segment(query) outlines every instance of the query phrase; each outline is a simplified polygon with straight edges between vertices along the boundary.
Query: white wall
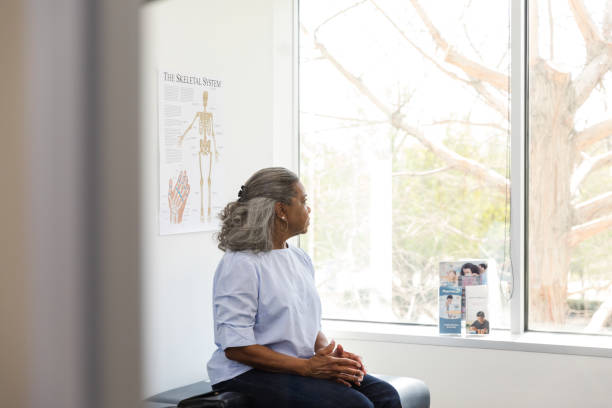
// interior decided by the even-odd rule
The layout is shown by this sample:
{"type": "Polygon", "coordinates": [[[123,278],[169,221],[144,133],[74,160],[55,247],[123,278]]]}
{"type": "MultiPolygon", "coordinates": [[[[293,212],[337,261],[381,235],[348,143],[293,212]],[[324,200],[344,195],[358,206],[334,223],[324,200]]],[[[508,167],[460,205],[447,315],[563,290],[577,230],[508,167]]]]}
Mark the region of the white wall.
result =
{"type": "Polygon", "coordinates": [[[286,73],[282,76],[287,82],[286,90],[274,75],[291,57],[291,25],[290,0],[275,8],[279,0],[229,1],[199,0],[173,0],[148,3],[141,9],[141,129],[142,163],[141,167],[142,195],[143,281],[143,392],[145,396],[206,378],[205,365],[214,349],[211,306],[212,276],[221,254],[212,239],[212,233],[198,233],[163,236],[158,235],[158,150],[156,69],[175,69],[224,79],[225,124],[225,144],[224,157],[228,158],[225,190],[230,198],[236,195],[240,185],[256,170],[278,163],[288,165],[279,149],[290,150],[293,145],[285,143],[274,145],[273,130],[283,128],[290,132],[291,121],[286,118],[274,118],[275,107],[284,106],[285,111],[291,112],[290,103],[277,101],[279,97],[290,98],[291,76],[286,73]],[[276,35],[285,38],[280,45],[274,40],[276,35]]]}
{"type": "Polygon", "coordinates": [[[353,340],[336,337],[335,339],[348,349],[363,356],[370,372],[421,378],[429,386],[431,394],[431,406],[435,408],[444,407],[489,408],[520,407],[524,408],[535,407],[573,408],[577,407],[608,408],[612,406],[612,394],[609,389],[612,376],[612,359],[606,358],[482,349],[464,348],[353,340]]]}

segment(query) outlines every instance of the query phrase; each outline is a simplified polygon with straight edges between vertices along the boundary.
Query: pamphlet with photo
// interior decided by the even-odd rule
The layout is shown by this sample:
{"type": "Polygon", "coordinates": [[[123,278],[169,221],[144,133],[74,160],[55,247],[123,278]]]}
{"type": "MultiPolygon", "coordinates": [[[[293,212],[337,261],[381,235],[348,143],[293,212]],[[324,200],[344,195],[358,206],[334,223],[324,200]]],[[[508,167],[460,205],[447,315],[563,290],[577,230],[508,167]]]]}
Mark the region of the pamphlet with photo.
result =
{"type": "Polygon", "coordinates": [[[489,334],[490,330],[488,307],[488,287],[485,285],[465,286],[466,316],[466,333],[472,335],[484,335],[489,334]]]}
{"type": "Polygon", "coordinates": [[[439,289],[439,328],[440,334],[457,335],[461,335],[461,331],[462,327],[461,322],[461,288],[457,286],[441,286],[439,289]]]}

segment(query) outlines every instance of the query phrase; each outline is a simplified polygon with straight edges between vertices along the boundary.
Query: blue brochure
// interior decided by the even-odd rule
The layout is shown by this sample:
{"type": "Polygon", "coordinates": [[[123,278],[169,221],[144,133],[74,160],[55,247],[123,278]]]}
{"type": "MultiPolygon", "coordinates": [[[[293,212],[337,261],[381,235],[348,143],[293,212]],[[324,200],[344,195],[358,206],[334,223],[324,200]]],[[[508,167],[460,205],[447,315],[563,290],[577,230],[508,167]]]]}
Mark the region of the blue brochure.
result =
{"type": "Polygon", "coordinates": [[[462,288],[455,286],[441,286],[439,289],[439,334],[461,335],[461,328],[462,330],[461,320],[462,288]]]}

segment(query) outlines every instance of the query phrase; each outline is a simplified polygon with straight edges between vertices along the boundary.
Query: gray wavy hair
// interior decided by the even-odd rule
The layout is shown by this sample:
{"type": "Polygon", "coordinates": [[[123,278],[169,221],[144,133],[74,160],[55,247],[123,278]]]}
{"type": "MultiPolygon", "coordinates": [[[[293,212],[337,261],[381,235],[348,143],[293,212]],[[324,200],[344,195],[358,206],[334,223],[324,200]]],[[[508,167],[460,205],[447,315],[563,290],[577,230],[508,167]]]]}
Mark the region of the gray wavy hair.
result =
{"type": "Polygon", "coordinates": [[[295,185],[300,179],[292,172],[282,167],[271,167],[262,169],[253,174],[241,188],[238,201],[229,202],[219,216],[222,222],[221,231],[217,234],[218,246],[222,251],[240,251],[249,250],[254,252],[269,251],[273,246],[272,238],[275,216],[275,203],[280,202],[289,205],[292,197],[296,196],[295,185]]]}

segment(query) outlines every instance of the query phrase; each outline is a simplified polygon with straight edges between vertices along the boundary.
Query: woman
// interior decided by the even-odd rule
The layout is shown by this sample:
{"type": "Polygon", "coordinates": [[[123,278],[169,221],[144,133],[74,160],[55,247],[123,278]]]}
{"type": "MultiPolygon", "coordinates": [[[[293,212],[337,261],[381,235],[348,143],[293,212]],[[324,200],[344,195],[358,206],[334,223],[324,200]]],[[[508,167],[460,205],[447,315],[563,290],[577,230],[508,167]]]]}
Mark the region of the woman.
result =
{"type": "Polygon", "coordinates": [[[321,329],[321,307],[314,281],[314,268],[308,255],[300,249],[287,244],[288,238],[307,232],[310,209],[306,203],[304,187],[295,174],[283,168],[267,168],[256,172],[240,189],[238,200],[228,204],[221,214],[222,227],[218,236],[219,246],[225,253],[216,270],[213,285],[213,308],[216,350],[208,364],[208,371],[214,390],[240,392],[250,396],[254,407],[289,407],[293,408],[322,407],[401,407],[397,391],[387,383],[367,374],[360,357],[327,340],[321,329]]]}

